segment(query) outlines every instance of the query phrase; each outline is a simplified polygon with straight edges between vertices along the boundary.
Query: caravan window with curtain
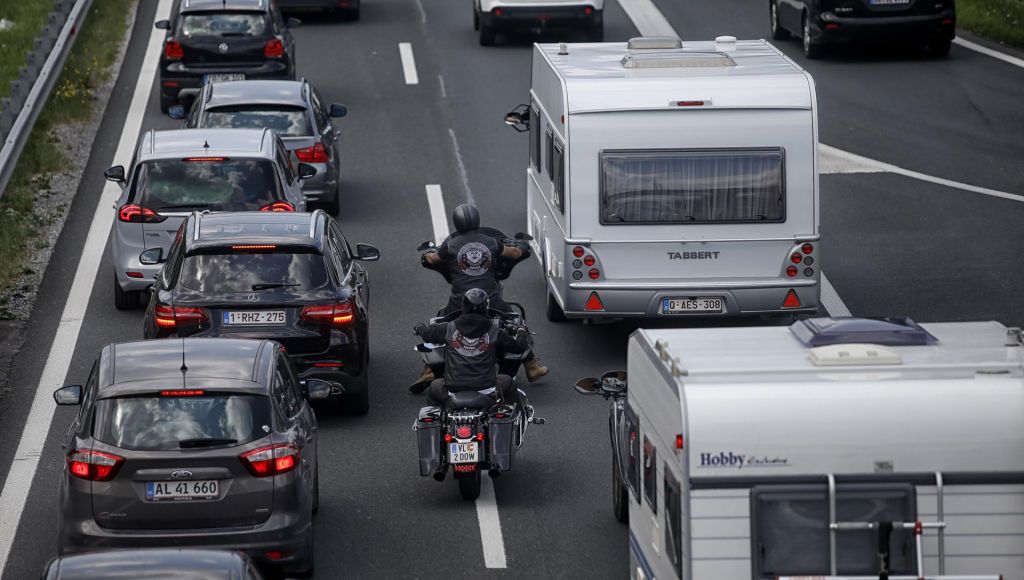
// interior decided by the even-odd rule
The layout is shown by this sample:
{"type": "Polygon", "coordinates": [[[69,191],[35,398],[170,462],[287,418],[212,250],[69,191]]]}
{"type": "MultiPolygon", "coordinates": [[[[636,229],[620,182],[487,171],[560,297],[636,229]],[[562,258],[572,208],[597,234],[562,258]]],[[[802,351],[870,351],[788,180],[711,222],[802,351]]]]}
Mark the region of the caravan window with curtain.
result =
{"type": "Polygon", "coordinates": [[[633,224],[771,223],[785,221],[784,153],[781,148],[757,150],[604,151],[601,155],[601,223],[606,225],[633,224]]]}

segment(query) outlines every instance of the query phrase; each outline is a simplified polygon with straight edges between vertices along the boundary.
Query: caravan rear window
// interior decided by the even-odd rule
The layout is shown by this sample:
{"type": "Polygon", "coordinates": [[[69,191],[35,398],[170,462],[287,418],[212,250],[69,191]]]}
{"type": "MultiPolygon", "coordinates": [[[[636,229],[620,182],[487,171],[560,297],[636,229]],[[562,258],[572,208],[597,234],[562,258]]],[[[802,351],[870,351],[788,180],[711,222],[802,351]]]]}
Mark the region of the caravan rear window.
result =
{"type": "Polygon", "coordinates": [[[601,155],[601,223],[606,225],[631,224],[768,223],[785,221],[784,153],[781,148],[758,150],[604,151],[601,155]]]}

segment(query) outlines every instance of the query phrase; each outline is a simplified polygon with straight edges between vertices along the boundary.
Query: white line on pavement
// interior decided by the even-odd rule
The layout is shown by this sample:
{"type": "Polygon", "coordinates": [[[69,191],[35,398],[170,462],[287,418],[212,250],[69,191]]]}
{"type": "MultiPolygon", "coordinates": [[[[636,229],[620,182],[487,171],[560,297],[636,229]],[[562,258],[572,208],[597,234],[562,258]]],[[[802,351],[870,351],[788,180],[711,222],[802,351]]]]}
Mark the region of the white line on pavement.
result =
{"type": "Polygon", "coordinates": [[[1024,68],[1024,59],[1019,58],[981,45],[958,37],[953,39],[953,43],[973,51],[998,59],[1015,66],[1024,68]]]}
{"type": "MultiPolygon", "coordinates": [[[[113,221],[114,213],[109,206],[121,194],[117,186],[107,182],[99,199],[81,254],[79,263],[15,454],[0,497],[0,574],[4,570],[13,544],[53,417],[55,405],[51,397],[52,390],[60,387],[67,376],[113,221]]],[[[134,150],[156,74],[164,33],[154,28],[151,32],[133,96],[113,162],[128,164],[134,150]]],[[[172,0],[159,0],[154,20],[169,19],[172,0]]]]}
{"type": "Polygon", "coordinates": [[[415,60],[411,43],[406,42],[402,42],[398,45],[406,84],[410,85],[414,85],[418,84],[418,74],[416,68],[415,60]]]}
{"type": "MultiPolygon", "coordinates": [[[[507,567],[500,519],[494,495],[493,483],[489,477],[483,477],[481,481],[481,492],[476,502],[476,507],[481,536],[485,564],[486,568],[498,568],[503,569],[507,567]]],[[[448,236],[449,232],[446,212],[440,185],[426,185],[426,190],[435,240],[438,244],[448,236]]]]}
{"type": "Polygon", "coordinates": [[[830,316],[851,316],[851,312],[839,296],[835,289],[822,271],[821,278],[821,284],[820,301],[822,306],[824,306],[830,316]]]}
{"type": "Polygon", "coordinates": [[[439,85],[442,98],[447,98],[447,93],[444,78],[442,74],[438,74],[439,85]]]}
{"type": "Polygon", "coordinates": [[[415,0],[417,7],[421,17],[421,23],[426,25],[427,20],[427,16],[423,5],[421,0],[415,0]]]}
{"type": "Polygon", "coordinates": [[[469,184],[468,173],[465,166],[456,135],[453,129],[449,127],[449,132],[453,145],[461,180],[467,197],[467,202],[471,204],[475,204],[475,199],[469,184]]]}
{"type": "Polygon", "coordinates": [[[654,5],[652,0],[619,0],[620,5],[642,36],[663,36],[678,37],[677,33],[658,8],[654,5]]]}

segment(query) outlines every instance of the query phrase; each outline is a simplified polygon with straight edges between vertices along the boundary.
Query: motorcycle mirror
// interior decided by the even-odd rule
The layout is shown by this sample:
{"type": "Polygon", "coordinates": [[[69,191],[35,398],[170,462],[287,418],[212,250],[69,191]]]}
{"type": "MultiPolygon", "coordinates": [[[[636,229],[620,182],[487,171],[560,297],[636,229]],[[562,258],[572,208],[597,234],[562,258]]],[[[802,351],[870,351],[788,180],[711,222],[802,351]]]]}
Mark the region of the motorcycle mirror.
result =
{"type": "Polygon", "coordinates": [[[626,371],[610,371],[602,374],[600,387],[604,392],[615,395],[621,394],[627,392],[627,375],[626,371]]]}
{"type": "Polygon", "coordinates": [[[418,251],[424,251],[428,249],[431,249],[435,247],[435,245],[433,241],[428,240],[421,243],[417,248],[418,251]]]}
{"type": "Polygon", "coordinates": [[[597,394],[600,384],[599,379],[592,377],[580,378],[575,384],[574,389],[579,393],[585,395],[592,395],[597,394]]]}
{"type": "Polygon", "coordinates": [[[527,241],[531,241],[534,239],[533,236],[523,232],[517,232],[514,237],[516,240],[527,241]]]}
{"type": "Polygon", "coordinates": [[[504,120],[505,124],[513,128],[518,132],[524,132],[529,130],[530,122],[530,110],[528,105],[524,104],[520,104],[510,112],[506,113],[504,120]]]}

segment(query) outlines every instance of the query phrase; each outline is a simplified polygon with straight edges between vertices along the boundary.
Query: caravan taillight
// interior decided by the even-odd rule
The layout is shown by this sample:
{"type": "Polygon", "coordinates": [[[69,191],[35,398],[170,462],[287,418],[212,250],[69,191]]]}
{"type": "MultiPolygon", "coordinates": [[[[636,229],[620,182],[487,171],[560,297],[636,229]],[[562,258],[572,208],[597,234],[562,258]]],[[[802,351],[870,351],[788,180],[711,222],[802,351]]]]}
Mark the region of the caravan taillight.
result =
{"type": "Polygon", "coordinates": [[[798,268],[794,266],[791,265],[786,268],[786,273],[788,277],[796,277],[798,273],[798,268]]]}
{"type": "Polygon", "coordinates": [[[585,252],[584,248],[581,246],[575,246],[572,251],[573,256],[577,258],[581,258],[584,256],[585,252]]]}
{"type": "Polygon", "coordinates": [[[677,434],[676,439],[676,449],[683,449],[684,447],[684,439],[682,434],[677,434]]]}
{"type": "Polygon", "coordinates": [[[594,257],[591,255],[586,255],[583,260],[583,264],[584,264],[589,267],[594,265],[596,261],[594,257]]]}
{"type": "Polygon", "coordinates": [[[804,243],[801,247],[801,251],[805,254],[809,254],[813,253],[814,249],[814,248],[813,244],[809,243],[804,243]]]}
{"type": "Polygon", "coordinates": [[[803,256],[799,252],[795,252],[791,255],[790,259],[794,264],[798,264],[802,262],[803,256]]]}

